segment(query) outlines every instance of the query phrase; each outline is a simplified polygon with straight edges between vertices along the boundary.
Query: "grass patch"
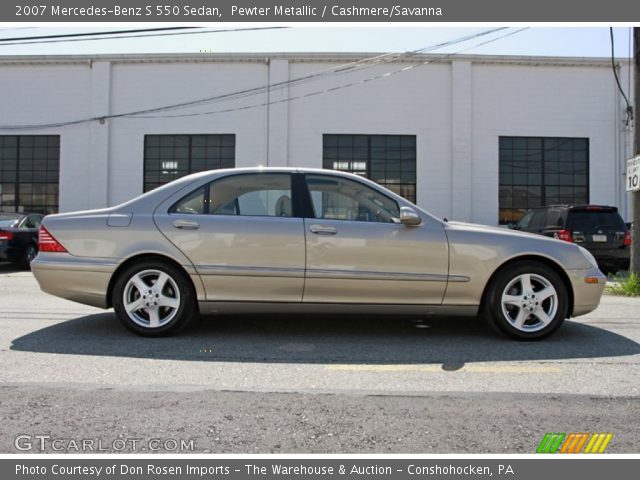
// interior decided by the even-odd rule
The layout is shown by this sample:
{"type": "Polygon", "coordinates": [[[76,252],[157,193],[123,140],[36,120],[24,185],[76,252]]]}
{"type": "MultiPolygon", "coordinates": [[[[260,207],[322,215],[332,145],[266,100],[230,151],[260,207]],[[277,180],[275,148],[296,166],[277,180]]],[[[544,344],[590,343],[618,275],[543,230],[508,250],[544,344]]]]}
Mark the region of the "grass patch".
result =
{"type": "Polygon", "coordinates": [[[631,273],[627,276],[617,275],[610,279],[615,283],[607,286],[607,292],[613,295],[636,297],[640,297],[640,276],[636,273],[631,273]]]}

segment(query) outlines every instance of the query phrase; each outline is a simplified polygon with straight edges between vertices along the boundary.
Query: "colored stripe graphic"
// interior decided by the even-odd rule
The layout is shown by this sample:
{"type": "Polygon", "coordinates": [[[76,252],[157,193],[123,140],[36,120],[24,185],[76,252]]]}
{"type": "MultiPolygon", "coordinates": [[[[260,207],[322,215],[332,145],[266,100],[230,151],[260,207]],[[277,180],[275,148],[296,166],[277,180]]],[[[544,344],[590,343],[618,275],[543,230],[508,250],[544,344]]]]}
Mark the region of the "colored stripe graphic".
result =
{"type": "Polygon", "coordinates": [[[613,437],[613,434],[611,433],[607,433],[598,453],[604,453],[605,450],[607,446],[613,437]]]}
{"type": "Polygon", "coordinates": [[[584,451],[584,453],[604,453],[606,447],[613,437],[613,433],[598,433],[593,435],[587,446],[584,451]]]}
{"type": "Polygon", "coordinates": [[[586,442],[590,434],[586,433],[582,433],[580,439],[577,443],[575,447],[570,453],[579,453],[586,442]]]}
{"type": "Polygon", "coordinates": [[[536,451],[538,453],[556,453],[566,435],[565,433],[547,433],[539,445],[536,451]]]}
{"type": "Polygon", "coordinates": [[[560,453],[571,453],[577,442],[580,434],[570,433],[567,437],[560,450],[560,453]]]}
{"type": "Polygon", "coordinates": [[[613,437],[613,433],[596,433],[592,434],[584,432],[576,433],[568,433],[551,432],[545,434],[535,453],[541,453],[552,454],[556,453],[569,454],[574,454],[582,452],[589,454],[604,453],[608,445],[613,437]]]}

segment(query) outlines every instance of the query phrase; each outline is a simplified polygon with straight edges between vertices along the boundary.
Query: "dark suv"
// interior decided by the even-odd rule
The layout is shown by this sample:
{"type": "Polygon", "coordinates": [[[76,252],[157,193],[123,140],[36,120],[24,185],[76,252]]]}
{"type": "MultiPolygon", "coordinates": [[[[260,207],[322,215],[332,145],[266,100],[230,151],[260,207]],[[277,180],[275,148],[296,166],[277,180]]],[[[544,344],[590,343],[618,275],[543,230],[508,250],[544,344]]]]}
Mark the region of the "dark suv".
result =
{"type": "Polygon", "coordinates": [[[593,254],[597,261],[600,269],[605,273],[612,273],[629,268],[630,256],[631,234],[620,215],[616,207],[593,205],[571,206],[565,205],[535,208],[526,214],[514,228],[522,231],[544,235],[581,245],[593,254]]]}

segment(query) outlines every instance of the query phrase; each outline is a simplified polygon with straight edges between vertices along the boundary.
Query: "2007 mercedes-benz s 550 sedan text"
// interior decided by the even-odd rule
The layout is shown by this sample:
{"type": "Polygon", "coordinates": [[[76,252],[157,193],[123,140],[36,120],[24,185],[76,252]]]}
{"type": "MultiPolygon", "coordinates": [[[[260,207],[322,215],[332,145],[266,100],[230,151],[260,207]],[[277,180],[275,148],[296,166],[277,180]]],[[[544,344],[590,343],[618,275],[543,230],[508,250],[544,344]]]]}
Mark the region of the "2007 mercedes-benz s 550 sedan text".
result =
{"type": "Polygon", "coordinates": [[[113,307],[122,324],[138,334],[156,336],[178,332],[199,313],[233,312],[240,313],[364,313],[484,316],[497,331],[519,339],[539,339],[555,331],[567,317],[575,317],[593,311],[599,303],[606,279],[588,250],[571,243],[496,227],[442,221],[375,183],[354,175],[328,170],[281,168],[252,168],[209,171],[186,176],[113,208],[45,216],[39,235],[39,254],[30,265],[43,291],[74,301],[103,308],[113,307]]]}

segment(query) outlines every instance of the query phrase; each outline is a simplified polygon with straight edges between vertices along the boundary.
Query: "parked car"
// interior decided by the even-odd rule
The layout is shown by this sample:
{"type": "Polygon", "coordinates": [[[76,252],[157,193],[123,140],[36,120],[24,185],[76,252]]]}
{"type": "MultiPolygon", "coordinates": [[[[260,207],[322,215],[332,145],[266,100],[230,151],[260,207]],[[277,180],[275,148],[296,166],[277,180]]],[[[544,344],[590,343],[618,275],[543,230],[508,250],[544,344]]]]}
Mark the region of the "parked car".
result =
{"type": "Polygon", "coordinates": [[[38,237],[38,231],[43,215],[36,214],[0,212],[0,260],[12,262],[24,268],[29,268],[32,261],[36,256],[38,251],[37,241],[38,237]]]}
{"type": "Polygon", "coordinates": [[[517,230],[539,234],[578,244],[590,251],[596,259],[601,270],[606,273],[614,273],[620,270],[628,270],[630,261],[631,232],[621,217],[616,207],[596,205],[557,205],[533,209],[515,226],[517,230]]]}
{"type": "Polygon", "coordinates": [[[354,175],[329,170],[254,168],[210,171],[186,176],[114,208],[46,216],[40,230],[40,252],[31,267],[43,291],[74,301],[103,308],[113,307],[122,324],[138,334],[152,336],[171,334],[186,326],[198,313],[249,312],[411,314],[477,315],[480,311],[498,331],[519,339],[539,339],[555,331],[567,317],[577,317],[597,308],[606,281],[590,252],[574,244],[494,227],[443,221],[373,182],[354,175]]]}

